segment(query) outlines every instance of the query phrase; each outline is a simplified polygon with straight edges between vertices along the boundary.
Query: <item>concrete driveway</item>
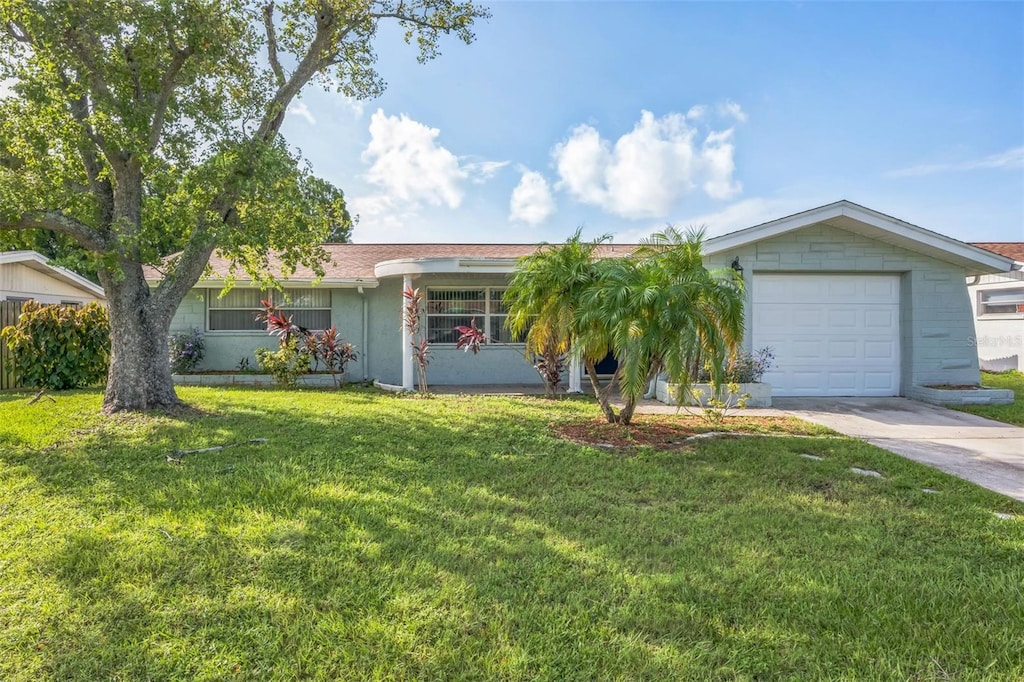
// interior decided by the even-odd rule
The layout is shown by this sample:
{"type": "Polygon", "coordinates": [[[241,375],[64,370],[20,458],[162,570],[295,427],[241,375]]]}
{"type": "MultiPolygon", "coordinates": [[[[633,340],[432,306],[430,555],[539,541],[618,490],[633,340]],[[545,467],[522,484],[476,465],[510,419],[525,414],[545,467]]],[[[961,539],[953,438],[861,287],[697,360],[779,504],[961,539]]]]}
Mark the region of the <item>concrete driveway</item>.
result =
{"type": "Polygon", "coordinates": [[[909,459],[923,463],[1024,502],[1024,429],[961,412],[902,398],[773,398],[773,407],[808,421],[824,425],[848,436],[856,437],[909,459]]]}

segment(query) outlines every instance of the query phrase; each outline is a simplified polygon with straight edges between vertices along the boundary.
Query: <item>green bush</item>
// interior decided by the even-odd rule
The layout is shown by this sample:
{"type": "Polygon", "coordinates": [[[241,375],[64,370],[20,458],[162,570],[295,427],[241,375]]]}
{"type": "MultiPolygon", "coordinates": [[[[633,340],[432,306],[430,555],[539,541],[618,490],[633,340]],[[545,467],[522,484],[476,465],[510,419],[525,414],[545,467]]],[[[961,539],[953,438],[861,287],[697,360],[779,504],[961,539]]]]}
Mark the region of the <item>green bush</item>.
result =
{"type": "Polygon", "coordinates": [[[308,372],[310,368],[310,356],[300,351],[294,339],[285,343],[276,351],[271,351],[264,347],[256,348],[255,353],[258,364],[262,371],[273,376],[278,384],[285,386],[294,386],[301,375],[308,372]]]}
{"type": "Polygon", "coordinates": [[[59,390],[96,384],[104,379],[110,359],[109,319],[106,309],[97,303],[91,303],[79,309],[61,305],[42,305],[33,301],[23,304],[17,325],[5,327],[0,333],[11,351],[15,375],[26,386],[59,390]]]}
{"type": "Polygon", "coordinates": [[[192,372],[199,364],[204,357],[205,345],[203,336],[198,329],[194,328],[187,332],[169,336],[169,360],[172,373],[177,374],[186,374],[192,372]]]}

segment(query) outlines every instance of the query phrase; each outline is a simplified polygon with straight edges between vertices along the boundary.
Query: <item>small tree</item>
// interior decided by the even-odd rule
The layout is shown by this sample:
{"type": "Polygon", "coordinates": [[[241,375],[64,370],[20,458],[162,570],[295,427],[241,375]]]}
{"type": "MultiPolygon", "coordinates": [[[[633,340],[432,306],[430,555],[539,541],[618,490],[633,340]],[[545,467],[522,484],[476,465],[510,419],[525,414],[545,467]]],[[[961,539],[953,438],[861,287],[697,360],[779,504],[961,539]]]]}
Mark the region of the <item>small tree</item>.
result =
{"type": "MultiPolygon", "coordinates": [[[[535,253],[521,258],[503,297],[509,311],[506,324],[515,338],[525,338],[525,351],[545,382],[546,395],[553,398],[557,393],[562,369],[571,347],[580,352],[579,344],[578,310],[583,290],[592,284],[597,274],[595,259],[599,246],[611,238],[605,236],[590,242],[583,241],[578,229],[563,245],[542,244],[535,253]]],[[[591,341],[596,344],[592,353],[582,353],[586,361],[600,351],[600,357],[586,365],[591,378],[597,377],[593,367],[609,348],[592,336],[591,341]]]]}
{"type": "Polygon", "coordinates": [[[729,268],[711,271],[703,267],[703,230],[692,230],[685,234],[671,227],[642,242],[641,247],[629,257],[603,260],[596,265],[597,275],[581,294],[578,319],[580,352],[585,354],[607,344],[613,351],[619,364],[609,387],[604,390],[595,389],[609,422],[629,424],[636,406],[651,380],[664,370],[679,392],[678,400],[689,390],[695,367],[708,366],[712,385],[717,390],[724,380],[726,363],[736,352],[742,339],[743,325],[743,284],[736,272],[729,268]],[[620,413],[616,414],[610,403],[610,387],[618,384],[624,404],[620,413]]]}
{"type": "Polygon", "coordinates": [[[109,319],[105,308],[96,303],[91,303],[80,309],[61,305],[42,305],[32,300],[23,304],[17,324],[3,329],[0,333],[9,346],[14,362],[15,373],[23,383],[29,386],[59,390],[87,386],[100,382],[106,371],[110,356],[109,319]]]}

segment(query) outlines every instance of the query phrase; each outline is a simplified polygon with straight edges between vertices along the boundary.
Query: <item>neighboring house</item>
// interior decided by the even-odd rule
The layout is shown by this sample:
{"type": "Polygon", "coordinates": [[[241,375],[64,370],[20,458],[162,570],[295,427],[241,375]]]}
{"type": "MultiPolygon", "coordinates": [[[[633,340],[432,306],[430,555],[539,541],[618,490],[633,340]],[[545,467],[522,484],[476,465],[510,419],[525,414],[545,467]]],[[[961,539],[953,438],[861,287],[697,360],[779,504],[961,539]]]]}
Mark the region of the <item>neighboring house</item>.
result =
{"type": "Polygon", "coordinates": [[[19,301],[35,300],[40,303],[73,305],[80,306],[90,302],[105,300],[103,288],[71,270],[50,264],[47,258],[34,251],[10,251],[0,253],[0,300],[19,301]]]}
{"type": "MultiPolygon", "coordinates": [[[[706,264],[711,268],[741,267],[746,285],[747,328],[743,344],[748,350],[772,346],[777,365],[766,377],[776,395],[913,396],[915,386],[979,383],[972,312],[964,277],[1011,271],[1013,260],[845,201],[841,201],[706,241],[706,264]]],[[[326,246],[332,260],[322,281],[314,286],[312,272],[300,269],[286,284],[296,322],[313,329],[336,324],[344,337],[359,346],[360,360],[349,365],[350,379],[373,378],[383,383],[413,388],[413,366],[401,324],[402,288],[408,284],[426,291],[426,329],[433,344],[428,376],[431,385],[540,383],[538,375],[522,356],[522,345],[508,344],[501,296],[518,258],[534,251],[537,245],[431,244],[340,244],[326,246]],[[487,346],[476,356],[455,349],[453,326],[468,323],[472,316],[492,339],[504,342],[487,346]]],[[[174,333],[195,327],[206,333],[206,369],[233,369],[257,347],[274,343],[253,319],[261,294],[241,283],[223,297],[218,297],[228,265],[216,257],[211,260],[213,278],[201,281],[179,309],[171,326],[174,333]]],[[[606,246],[601,255],[611,257],[628,254],[632,246],[606,246]]],[[[572,368],[569,386],[580,386],[580,369],[572,368]]],[[[147,274],[155,283],[160,275],[152,269],[147,274]]]]}
{"type": "Polygon", "coordinates": [[[967,281],[974,318],[977,352],[981,368],[993,371],[1013,370],[1024,371],[1024,270],[1024,242],[972,243],[973,245],[1016,260],[1016,269],[1010,272],[970,276],[967,281]]]}

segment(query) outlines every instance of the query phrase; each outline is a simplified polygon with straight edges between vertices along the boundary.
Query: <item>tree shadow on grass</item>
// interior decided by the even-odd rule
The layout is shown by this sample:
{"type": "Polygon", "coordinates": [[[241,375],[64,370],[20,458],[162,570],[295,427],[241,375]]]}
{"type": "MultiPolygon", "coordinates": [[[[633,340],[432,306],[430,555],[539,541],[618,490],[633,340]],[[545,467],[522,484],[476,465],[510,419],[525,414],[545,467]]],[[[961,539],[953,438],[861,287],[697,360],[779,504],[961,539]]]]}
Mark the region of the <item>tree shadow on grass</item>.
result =
{"type": "Polygon", "coordinates": [[[221,392],[208,414],[194,420],[155,420],[144,433],[111,431],[64,451],[17,454],[11,464],[67,509],[57,541],[40,548],[24,545],[60,614],[17,636],[22,647],[47,639],[33,660],[56,677],[339,677],[561,679],[723,677],[914,674],[941,652],[945,669],[967,672],[990,661],[1001,671],[1022,665],[1014,641],[1021,605],[1012,599],[1022,575],[1004,535],[973,519],[953,500],[922,499],[914,507],[882,484],[848,477],[838,452],[826,473],[806,474],[792,449],[816,447],[809,439],[752,439],[749,452],[711,441],[687,453],[644,452],[626,458],[557,441],[545,429],[555,408],[542,401],[507,401],[460,399],[416,401],[323,393],[312,407],[282,392],[221,392]],[[267,436],[269,443],[186,457],[183,466],[166,462],[167,449],[243,440],[267,436]],[[949,524],[927,504],[963,517],[963,525],[949,524]],[[835,480],[831,500],[815,485],[835,480]]]}

